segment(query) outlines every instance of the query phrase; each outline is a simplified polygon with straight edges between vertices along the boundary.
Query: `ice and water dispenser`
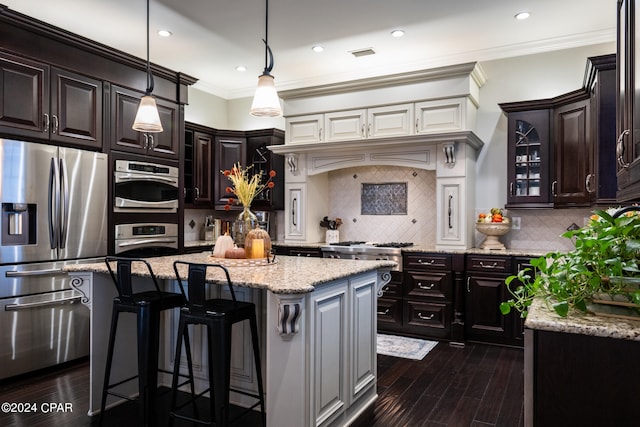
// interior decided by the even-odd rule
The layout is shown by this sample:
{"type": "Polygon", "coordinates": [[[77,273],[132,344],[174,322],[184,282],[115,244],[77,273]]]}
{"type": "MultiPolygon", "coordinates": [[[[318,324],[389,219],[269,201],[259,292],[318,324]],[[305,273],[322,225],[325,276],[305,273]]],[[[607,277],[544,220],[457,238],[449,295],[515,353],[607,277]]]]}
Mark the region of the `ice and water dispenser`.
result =
{"type": "Polygon", "coordinates": [[[2,203],[2,215],[1,219],[2,229],[1,240],[0,242],[2,246],[6,246],[27,245],[36,243],[36,231],[37,213],[36,204],[16,203],[2,203]]]}

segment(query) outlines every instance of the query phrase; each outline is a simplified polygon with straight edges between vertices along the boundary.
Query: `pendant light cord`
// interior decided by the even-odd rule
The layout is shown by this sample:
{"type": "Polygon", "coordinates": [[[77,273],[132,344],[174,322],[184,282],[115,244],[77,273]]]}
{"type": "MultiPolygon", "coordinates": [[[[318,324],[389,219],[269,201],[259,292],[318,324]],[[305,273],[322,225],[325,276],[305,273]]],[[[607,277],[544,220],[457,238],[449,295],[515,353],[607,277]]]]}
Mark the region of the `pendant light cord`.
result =
{"type": "Polygon", "coordinates": [[[273,68],[273,55],[268,43],[268,30],[269,2],[270,1],[266,0],[265,23],[265,38],[262,40],[265,44],[265,67],[262,75],[269,75],[273,68]]]}
{"type": "Polygon", "coordinates": [[[146,64],[147,82],[147,86],[145,95],[151,95],[154,88],[154,79],[150,67],[150,0],[147,0],[146,32],[147,32],[146,37],[147,42],[146,51],[146,64]]]}

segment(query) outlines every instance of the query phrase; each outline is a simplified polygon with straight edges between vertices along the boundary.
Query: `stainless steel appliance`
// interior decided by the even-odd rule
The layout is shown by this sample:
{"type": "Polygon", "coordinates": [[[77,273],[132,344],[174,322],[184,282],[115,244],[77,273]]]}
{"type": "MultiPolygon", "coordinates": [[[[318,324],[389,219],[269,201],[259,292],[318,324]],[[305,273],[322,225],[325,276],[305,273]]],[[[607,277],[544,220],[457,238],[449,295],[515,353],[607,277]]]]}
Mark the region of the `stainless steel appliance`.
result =
{"type": "Polygon", "coordinates": [[[89,354],[89,309],[78,303],[84,294],[74,289],[67,275],[61,271],[65,263],[91,262],[107,254],[107,158],[105,154],[19,141],[0,139],[0,343],[0,379],[74,359],[89,354]]]}
{"type": "Polygon", "coordinates": [[[178,168],[172,166],[128,160],[116,160],[114,175],[114,212],[176,213],[178,208],[178,180],[179,172],[178,168]]]}
{"type": "Polygon", "coordinates": [[[178,225],[169,223],[136,223],[134,224],[119,224],[115,226],[115,254],[121,254],[126,251],[129,255],[142,256],[150,256],[164,248],[173,249],[178,249],[178,225]]]}
{"type": "Polygon", "coordinates": [[[386,260],[395,261],[398,265],[391,270],[398,271],[402,271],[402,248],[412,246],[412,243],[401,243],[397,242],[381,243],[368,243],[361,241],[347,241],[331,244],[321,247],[323,257],[328,258],[363,260],[386,260]]]}

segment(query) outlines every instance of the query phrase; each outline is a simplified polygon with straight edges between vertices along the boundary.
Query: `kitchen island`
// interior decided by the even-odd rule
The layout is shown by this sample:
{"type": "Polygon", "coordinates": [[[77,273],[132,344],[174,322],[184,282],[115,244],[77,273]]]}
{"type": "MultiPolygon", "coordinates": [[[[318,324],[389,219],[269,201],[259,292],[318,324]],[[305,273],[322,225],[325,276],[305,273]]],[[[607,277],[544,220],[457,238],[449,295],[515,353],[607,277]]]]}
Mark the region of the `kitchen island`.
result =
{"type": "MultiPolygon", "coordinates": [[[[363,261],[294,257],[277,257],[275,263],[257,266],[232,266],[234,261],[226,260],[238,298],[257,303],[268,426],[329,426],[348,425],[371,406],[376,398],[376,313],[378,292],[390,279],[389,271],[396,263],[388,261],[363,261]]],[[[67,269],[77,290],[86,294],[83,303],[91,308],[90,399],[89,416],[99,412],[112,303],[115,288],[104,263],[71,266],[67,269]]],[[[234,358],[232,369],[232,386],[248,390],[255,389],[247,325],[234,331],[234,358]]],[[[112,378],[125,378],[136,373],[135,352],[121,350],[135,347],[135,324],[122,317],[119,327],[112,378]]],[[[203,263],[216,262],[207,252],[147,259],[164,289],[177,291],[177,284],[172,266],[175,260],[203,263]]],[[[173,366],[177,312],[164,318],[159,364],[170,370],[173,366]]],[[[206,379],[206,357],[201,348],[202,336],[194,333],[194,369],[196,378],[206,379]]],[[[133,272],[141,286],[153,286],[145,268],[134,268],[133,272]]],[[[206,277],[209,282],[220,282],[224,277],[218,269],[206,277]]],[[[170,385],[169,375],[159,378],[159,384],[170,385]]],[[[135,394],[137,385],[132,383],[129,393],[135,394]]]]}
{"type": "Polygon", "coordinates": [[[547,307],[543,300],[535,300],[529,311],[525,325],[525,426],[623,426],[638,425],[640,420],[637,410],[637,399],[640,382],[640,321],[606,317],[571,310],[566,318],[561,317],[547,307]]]}

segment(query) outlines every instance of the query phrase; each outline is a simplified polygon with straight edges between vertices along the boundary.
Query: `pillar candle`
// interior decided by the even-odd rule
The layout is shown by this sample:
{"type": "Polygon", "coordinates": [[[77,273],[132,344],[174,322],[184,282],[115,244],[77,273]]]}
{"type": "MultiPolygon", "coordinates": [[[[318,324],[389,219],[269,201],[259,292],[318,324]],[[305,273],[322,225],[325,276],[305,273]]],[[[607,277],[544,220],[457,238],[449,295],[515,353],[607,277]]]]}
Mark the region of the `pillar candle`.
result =
{"type": "Polygon", "coordinates": [[[254,239],[250,242],[252,243],[251,250],[251,258],[264,258],[264,239],[254,239]]]}

